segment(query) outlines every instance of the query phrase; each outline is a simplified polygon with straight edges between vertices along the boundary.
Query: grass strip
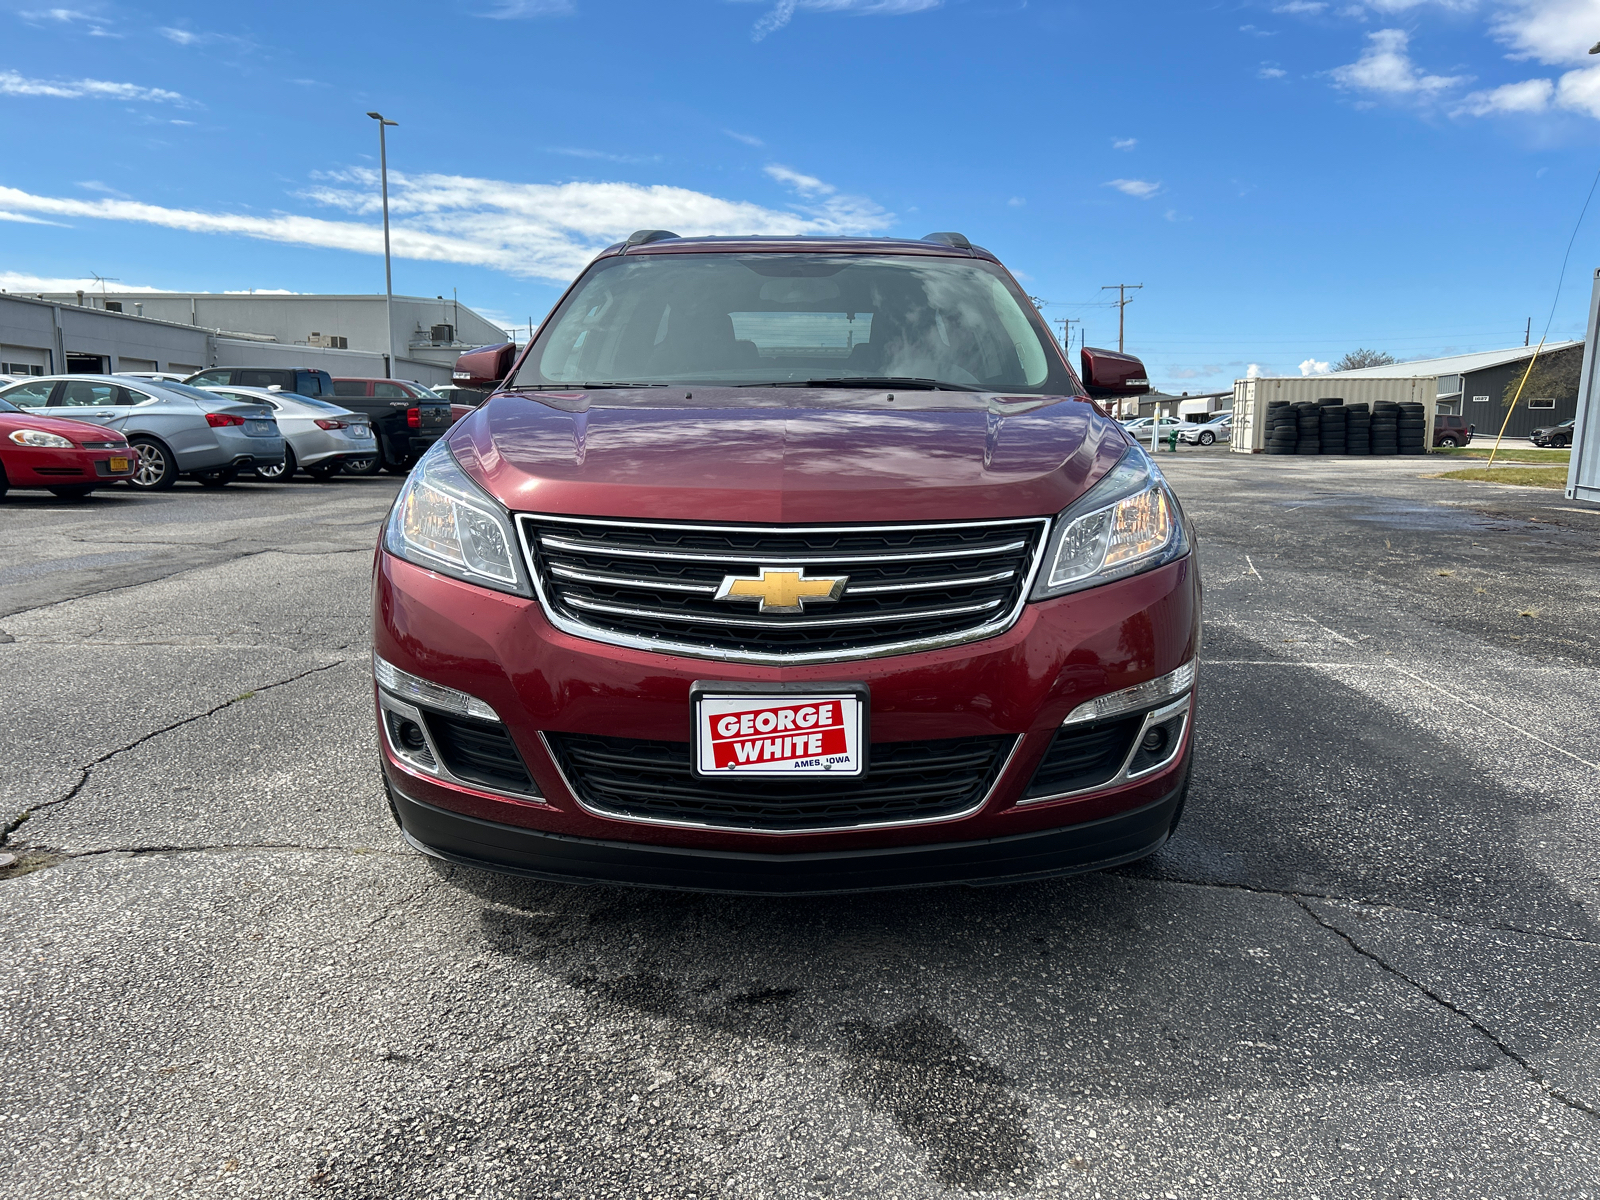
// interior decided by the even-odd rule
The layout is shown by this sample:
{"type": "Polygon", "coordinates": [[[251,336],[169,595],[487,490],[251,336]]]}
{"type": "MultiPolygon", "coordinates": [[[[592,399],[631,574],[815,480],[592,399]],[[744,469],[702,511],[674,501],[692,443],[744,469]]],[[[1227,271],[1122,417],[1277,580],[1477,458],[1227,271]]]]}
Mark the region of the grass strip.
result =
{"type": "Polygon", "coordinates": [[[1547,488],[1565,491],[1567,471],[1561,468],[1520,466],[1516,467],[1497,467],[1493,469],[1483,468],[1471,468],[1424,476],[1428,478],[1479,482],[1547,488]]]}
{"type": "MultiPolygon", "coordinates": [[[[1532,463],[1566,464],[1570,459],[1570,449],[1508,449],[1502,448],[1497,457],[1497,461],[1508,461],[1532,463]]],[[[1492,448],[1487,445],[1481,448],[1471,447],[1448,449],[1433,449],[1432,454],[1469,459],[1488,459],[1492,448]]]]}

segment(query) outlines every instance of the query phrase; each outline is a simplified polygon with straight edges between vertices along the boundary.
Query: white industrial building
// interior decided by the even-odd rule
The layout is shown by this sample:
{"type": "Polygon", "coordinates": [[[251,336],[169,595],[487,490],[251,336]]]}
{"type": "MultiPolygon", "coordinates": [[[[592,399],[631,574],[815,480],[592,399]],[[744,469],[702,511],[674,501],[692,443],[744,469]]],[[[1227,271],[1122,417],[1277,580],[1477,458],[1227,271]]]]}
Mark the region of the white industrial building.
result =
{"type": "Polygon", "coordinates": [[[142,371],[195,371],[208,366],[289,366],[322,368],[334,375],[403,378],[429,385],[449,382],[456,357],[469,348],[510,340],[505,330],[451,299],[394,296],[392,306],[394,362],[389,363],[390,332],[383,295],[317,295],[118,292],[0,294],[0,374],[142,371]]]}

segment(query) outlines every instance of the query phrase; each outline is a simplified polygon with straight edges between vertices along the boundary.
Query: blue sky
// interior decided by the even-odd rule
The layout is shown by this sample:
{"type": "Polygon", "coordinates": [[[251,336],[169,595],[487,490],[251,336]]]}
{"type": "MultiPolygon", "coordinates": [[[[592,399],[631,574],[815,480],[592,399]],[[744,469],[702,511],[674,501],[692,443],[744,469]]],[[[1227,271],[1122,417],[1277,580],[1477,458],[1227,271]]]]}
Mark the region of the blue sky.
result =
{"type": "MultiPolygon", "coordinates": [[[[640,226],[694,233],[856,232],[915,236],[953,228],[997,252],[1055,319],[1083,320],[1089,344],[1116,345],[1116,316],[1102,284],[1144,283],[1128,311],[1128,344],[1163,388],[1196,391],[1227,386],[1248,371],[1298,375],[1361,345],[1409,358],[1518,344],[1530,316],[1536,340],[1550,308],[1561,257],[1600,156],[1600,0],[1285,0],[1208,5],[990,0],[435,0],[429,3],[236,5],[0,0],[0,287],[22,291],[100,273],[124,288],[380,292],[374,108],[401,123],[389,134],[399,293],[450,295],[508,324],[538,320],[594,250],[640,226]]],[[[1600,211],[1581,230],[1551,336],[1579,336],[1600,251],[1600,211]]]]}

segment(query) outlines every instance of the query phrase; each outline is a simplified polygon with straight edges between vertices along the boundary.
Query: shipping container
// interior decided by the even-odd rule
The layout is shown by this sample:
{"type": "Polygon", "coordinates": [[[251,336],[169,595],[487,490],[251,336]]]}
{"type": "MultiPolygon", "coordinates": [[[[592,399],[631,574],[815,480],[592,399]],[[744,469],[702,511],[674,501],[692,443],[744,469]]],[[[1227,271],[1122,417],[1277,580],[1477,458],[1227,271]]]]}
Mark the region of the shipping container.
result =
{"type": "Polygon", "coordinates": [[[1586,341],[1580,377],[1566,493],[1568,499],[1600,505],[1600,392],[1596,385],[1596,331],[1600,326],[1600,270],[1596,270],[1591,299],[1586,341]]]}
{"type": "Polygon", "coordinates": [[[1437,410],[1437,377],[1399,378],[1328,378],[1310,376],[1306,377],[1264,377],[1237,380],[1235,386],[1233,434],[1230,449],[1236,453],[1262,453],[1265,448],[1265,418],[1268,405],[1276,400],[1291,403],[1337,397],[1347,404],[1372,404],[1378,401],[1423,404],[1425,411],[1425,448],[1432,448],[1434,418],[1437,410]]]}

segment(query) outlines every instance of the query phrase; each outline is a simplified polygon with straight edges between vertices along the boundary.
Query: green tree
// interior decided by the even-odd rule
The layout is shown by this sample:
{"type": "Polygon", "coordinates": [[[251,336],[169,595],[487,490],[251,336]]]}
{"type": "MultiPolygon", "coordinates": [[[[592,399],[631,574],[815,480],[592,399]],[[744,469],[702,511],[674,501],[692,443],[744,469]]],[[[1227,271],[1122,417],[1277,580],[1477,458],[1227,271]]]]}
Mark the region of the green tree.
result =
{"type": "MultiPolygon", "coordinates": [[[[1538,356],[1522,390],[1520,402],[1525,405],[1531,400],[1554,400],[1559,403],[1577,396],[1582,364],[1583,347],[1579,345],[1538,356]]],[[[1517,395],[1526,367],[1512,373],[1503,389],[1501,400],[1503,405],[1509,406],[1517,395]]]]}
{"type": "Polygon", "coordinates": [[[1333,371],[1344,371],[1391,365],[1397,361],[1390,353],[1361,348],[1345,354],[1333,367],[1333,371]]]}

